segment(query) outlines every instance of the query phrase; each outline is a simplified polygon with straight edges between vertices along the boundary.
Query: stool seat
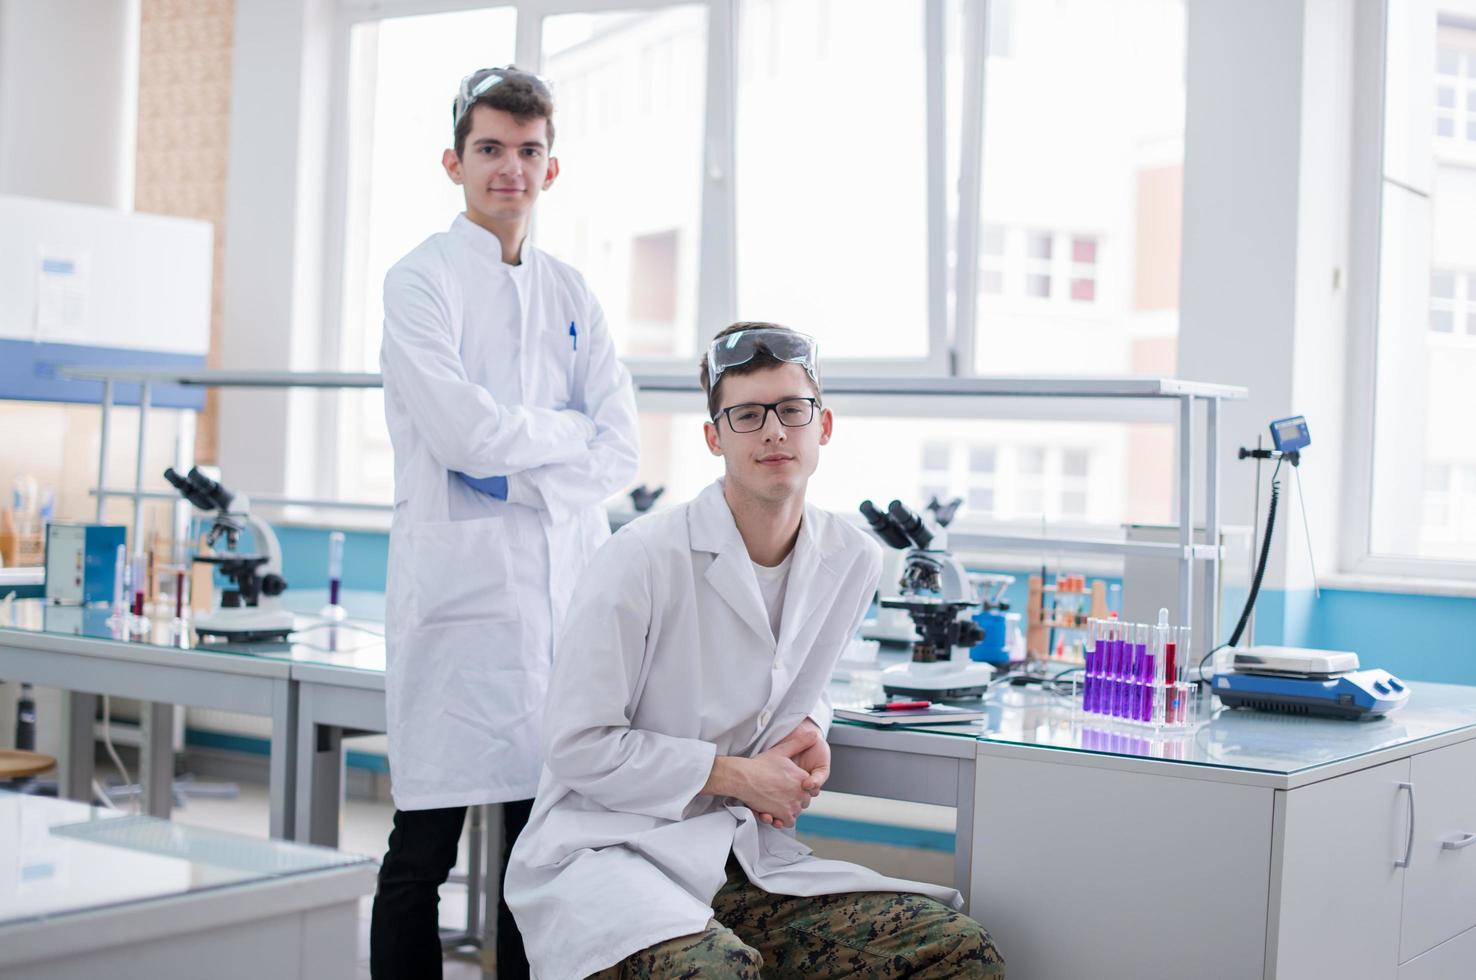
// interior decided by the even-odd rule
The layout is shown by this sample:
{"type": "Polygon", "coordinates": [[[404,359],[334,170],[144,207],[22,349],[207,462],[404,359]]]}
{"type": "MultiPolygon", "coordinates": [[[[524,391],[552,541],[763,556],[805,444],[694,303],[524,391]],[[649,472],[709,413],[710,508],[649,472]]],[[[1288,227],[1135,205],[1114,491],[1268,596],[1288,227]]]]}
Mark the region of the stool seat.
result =
{"type": "Polygon", "coordinates": [[[56,763],[55,758],[39,753],[20,750],[0,749],[0,780],[7,780],[37,775],[52,769],[56,763]]]}

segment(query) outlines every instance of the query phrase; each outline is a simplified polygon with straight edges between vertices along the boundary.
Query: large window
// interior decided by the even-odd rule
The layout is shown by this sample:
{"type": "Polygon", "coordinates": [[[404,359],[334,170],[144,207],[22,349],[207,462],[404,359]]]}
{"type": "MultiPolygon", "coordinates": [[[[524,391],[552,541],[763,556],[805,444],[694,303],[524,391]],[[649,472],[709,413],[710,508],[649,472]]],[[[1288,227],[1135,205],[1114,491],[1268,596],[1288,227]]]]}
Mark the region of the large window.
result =
{"type": "Polygon", "coordinates": [[[1476,413],[1476,241],[1476,69],[1476,26],[1469,3],[1463,11],[1390,3],[1386,23],[1386,71],[1380,197],[1379,260],[1371,490],[1366,538],[1353,557],[1366,568],[1460,576],[1476,559],[1476,441],[1470,437],[1470,420],[1476,413]]]}
{"type": "MultiPolygon", "coordinates": [[[[448,225],[463,203],[438,164],[449,137],[449,94],[466,71],[516,61],[541,73],[554,88],[560,176],[535,215],[534,242],[581,270],[603,305],[619,351],[636,372],[691,378],[706,337],[733,318],[776,320],[817,335],[828,375],[1174,373],[1183,116],[1183,0],[1062,0],[1041,4],[1009,0],[517,0],[489,9],[468,9],[462,0],[337,0],[345,27],[347,120],[341,171],[329,183],[343,221],[331,229],[343,258],[336,367],[376,370],[384,271],[415,244],[448,225]],[[971,186],[979,190],[965,220],[979,228],[971,243],[958,233],[971,186]],[[971,274],[958,276],[962,248],[971,274]]],[[[876,445],[888,445],[886,484],[873,490],[922,504],[932,492],[965,498],[966,518],[1012,522],[1150,520],[1168,516],[1168,486],[1147,467],[1108,468],[1100,437],[1150,457],[1173,449],[1165,427],[1093,422],[1010,422],[1004,431],[965,419],[918,423],[866,416],[892,408],[867,400],[849,403],[817,494],[843,510],[855,507],[843,473],[877,479],[876,445]]],[[[379,396],[343,395],[336,410],[337,484],[325,491],[363,500],[390,500],[390,455],[379,396]]],[[[642,481],[667,484],[680,500],[716,470],[687,418],[649,412],[643,423],[642,481]]]]}
{"type": "Polygon", "coordinates": [[[1185,111],[1185,13],[1183,0],[1067,0],[1045,3],[1006,0],[992,6],[985,85],[974,367],[979,373],[1142,374],[1162,360],[1165,344],[1171,352],[1178,333],[1179,238],[1185,111]]]}
{"type": "Polygon", "coordinates": [[[621,354],[627,358],[693,358],[699,259],[708,10],[701,4],[685,4],[660,10],[550,16],[543,21],[543,74],[553,82],[558,108],[555,154],[562,167],[558,181],[539,205],[536,234],[538,245],[580,269],[603,305],[621,354]]]}
{"type": "Polygon", "coordinates": [[[740,0],[738,26],[736,160],[737,318],[779,321],[815,335],[826,358],[922,359],[928,352],[928,140],[923,0],[740,0]]]}
{"type": "MultiPolygon", "coordinates": [[[[451,102],[460,78],[476,68],[513,62],[516,15],[511,7],[370,20],[353,26],[348,37],[348,130],[344,158],[345,202],[338,366],[340,370],[377,372],[383,320],[383,280],[390,266],[430,235],[445,230],[465,204],[461,191],[446,175],[441,164],[442,151],[451,146],[451,102]]],[[[337,485],[333,492],[341,499],[388,503],[393,497],[392,455],[380,391],[343,393],[337,401],[337,437],[328,444],[338,446],[337,485]]]]}

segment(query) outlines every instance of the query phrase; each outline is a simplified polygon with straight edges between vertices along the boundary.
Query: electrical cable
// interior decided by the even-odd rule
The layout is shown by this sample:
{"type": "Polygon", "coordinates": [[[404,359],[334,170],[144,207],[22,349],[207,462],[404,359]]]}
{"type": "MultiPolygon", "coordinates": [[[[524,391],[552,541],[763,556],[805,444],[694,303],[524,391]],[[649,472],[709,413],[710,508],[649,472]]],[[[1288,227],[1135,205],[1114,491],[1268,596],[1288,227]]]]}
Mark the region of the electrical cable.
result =
{"type": "Polygon", "coordinates": [[[1200,660],[1197,667],[1198,681],[1202,683],[1207,681],[1204,672],[1204,665],[1219,651],[1237,645],[1247,625],[1259,593],[1268,562],[1274,528],[1280,489],[1278,477],[1282,462],[1279,457],[1271,478],[1271,488],[1267,519],[1262,546],[1245,605],[1235,628],[1229,640],[1207,652],[1200,660]]]}

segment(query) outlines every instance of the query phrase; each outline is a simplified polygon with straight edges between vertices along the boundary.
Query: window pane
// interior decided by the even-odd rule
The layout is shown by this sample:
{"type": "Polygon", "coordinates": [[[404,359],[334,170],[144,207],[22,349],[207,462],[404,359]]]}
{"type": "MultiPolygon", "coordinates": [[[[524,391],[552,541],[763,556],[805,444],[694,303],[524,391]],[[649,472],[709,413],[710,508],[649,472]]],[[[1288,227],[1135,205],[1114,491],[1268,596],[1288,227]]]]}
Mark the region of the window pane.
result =
{"type": "Polygon", "coordinates": [[[1442,47],[1438,49],[1437,70],[1441,75],[1459,75],[1460,56],[1455,49],[1447,47],[1442,47]]]}
{"type": "Polygon", "coordinates": [[[1442,116],[1437,118],[1435,123],[1437,136],[1444,138],[1453,138],[1455,133],[1454,120],[1447,116],[1442,116]]]}
{"type": "Polygon", "coordinates": [[[1436,102],[1437,106],[1444,108],[1454,108],[1456,104],[1456,92],[1454,87],[1448,86],[1439,86],[1437,89],[1437,98],[1436,102]]]}
{"type": "MultiPolygon", "coordinates": [[[[342,312],[339,328],[340,368],[352,371],[377,371],[383,319],[383,279],[390,267],[429,235],[446,230],[465,205],[461,189],[448,180],[441,165],[441,153],[453,144],[450,107],[461,77],[479,67],[512,62],[515,49],[515,12],[509,8],[388,19],[356,26],[350,34],[347,155],[342,312]]],[[[338,395],[338,495],[344,500],[392,501],[392,464],[381,391],[338,395]]]]}
{"type": "Polygon", "coordinates": [[[540,201],[536,230],[539,245],[578,268],[603,306],[622,356],[694,357],[705,96],[707,27],[705,7],[693,4],[647,11],[549,16],[544,21],[544,74],[553,83],[560,110],[554,154],[562,164],[558,181],[540,201]]]}
{"type": "MultiPolygon", "coordinates": [[[[1098,454],[1089,485],[1069,488],[1086,494],[1085,512],[1115,528],[1121,522],[1168,523],[1172,518],[1173,480],[1164,467],[1173,457],[1174,425],[1170,423],[1114,423],[851,416],[843,406],[837,409],[833,440],[821,449],[818,467],[808,487],[807,501],[837,513],[852,515],[863,498],[884,506],[894,498],[917,509],[935,495],[943,501],[962,494],[967,506],[959,521],[988,517],[1002,524],[1017,523],[1020,533],[1040,533],[1042,515],[1048,520],[1064,518],[1062,494],[1046,495],[1046,445],[1093,446],[1098,454]],[[1006,452],[989,483],[943,479],[932,465],[944,450],[952,454],[971,453],[976,446],[1006,452]],[[1013,460],[1018,452],[1029,456],[1034,473],[1022,472],[1013,460]],[[878,446],[888,446],[887,465],[878,465],[878,446]]],[[[700,395],[692,395],[694,412],[677,415],[651,412],[642,414],[642,454],[636,483],[668,487],[660,506],[686,501],[722,473],[722,461],[709,455],[703,439],[700,395]]]]}
{"type": "Polygon", "coordinates": [[[1038,475],[1044,473],[1045,450],[1040,448],[1026,447],[1017,451],[1017,471],[1022,474],[1031,475],[1038,475]]]}
{"type": "Polygon", "coordinates": [[[1016,2],[1010,5],[1012,38],[1008,58],[991,53],[986,63],[980,221],[1020,230],[1022,238],[1005,265],[1002,297],[980,291],[974,369],[985,374],[1171,374],[1177,347],[1185,105],[1185,0],[1115,0],[1109,3],[1016,2]],[[1076,304],[1064,318],[1059,304],[1076,304]]]}
{"type": "MultiPolygon", "coordinates": [[[[1476,512],[1467,519],[1450,485],[1452,469],[1476,464],[1476,442],[1469,435],[1470,419],[1476,418],[1476,345],[1450,342],[1457,329],[1464,330],[1470,313],[1469,270],[1476,269],[1476,235],[1471,217],[1476,198],[1476,173],[1468,167],[1469,148],[1432,140],[1413,132],[1385,145],[1376,363],[1377,391],[1374,425],[1370,551],[1373,555],[1476,562],[1476,512]],[[1422,156],[1431,166],[1428,196],[1407,191],[1393,165],[1422,156]]],[[[1387,58],[1388,90],[1418,91],[1438,68],[1457,73],[1459,62],[1476,49],[1476,30],[1423,20],[1437,15],[1426,6],[1390,5],[1390,17],[1420,18],[1409,30],[1435,32],[1441,52],[1394,49],[1387,58]]]]}
{"type": "Polygon", "coordinates": [[[970,515],[977,516],[987,516],[993,513],[995,506],[995,497],[993,489],[988,488],[974,487],[969,490],[966,499],[966,506],[970,515]]]}
{"type": "Polygon", "coordinates": [[[921,358],[928,353],[926,120],[922,0],[740,0],[738,8],[736,175],[738,317],[778,321],[815,335],[826,357],[921,358]],[[865,232],[857,209],[885,216],[885,236],[865,232]]]}
{"type": "Polygon", "coordinates": [[[1084,478],[1088,476],[1089,470],[1089,453],[1085,450],[1068,450],[1063,453],[1062,460],[1062,470],[1063,476],[1084,478]]]}
{"type": "Polygon", "coordinates": [[[951,446],[946,443],[929,442],[924,444],[922,452],[922,464],[924,469],[938,471],[946,471],[949,467],[951,451],[951,446]]]}
{"type": "Polygon", "coordinates": [[[984,294],[991,295],[998,295],[1003,293],[1003,273],[997,270],[981,270],[978,277],[979,291],[984,294]]]}
{"type": "Polygon", "coordinates": [[[1003,256],[1005,251],[1005,229],[998,225],[987,224],[982,227],[979,245],[980,255],[1003,256]]]}
{"type": "Polygon", "coordinates": [[[992,447],[974,446],[969,450],[969,469],[974,474],[989,474],[994,472],[996,467],[996,450],[992,447]]]}

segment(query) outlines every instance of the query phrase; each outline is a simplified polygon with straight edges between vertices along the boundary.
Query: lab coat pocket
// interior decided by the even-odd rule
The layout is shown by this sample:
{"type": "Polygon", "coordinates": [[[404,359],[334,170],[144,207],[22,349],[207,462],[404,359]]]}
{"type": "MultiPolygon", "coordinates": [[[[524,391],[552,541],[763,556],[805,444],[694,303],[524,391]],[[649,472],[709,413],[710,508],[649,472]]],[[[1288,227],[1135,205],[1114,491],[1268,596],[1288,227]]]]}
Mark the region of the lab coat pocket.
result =
{"type": "Polygon", "coordinates": [[[557,409],[578,408],[574,403],[575,385],[575,366],[578,359],[584,355],[582,339],[568,334],[564,329],[544,332],[540,338],[538,382],[544,395],[550,399],[549,407],[557,409]]]}
{"type": "Polygon", "coordinates": [[[511,620],[516,618],[517,610],[511,587],[505,525],[501,516],[470,521],[427,522],[416,525],[413,531],[413,552],[414,588],[417,599],[415,619],[420,626],[429,628],[511,620]]]}

